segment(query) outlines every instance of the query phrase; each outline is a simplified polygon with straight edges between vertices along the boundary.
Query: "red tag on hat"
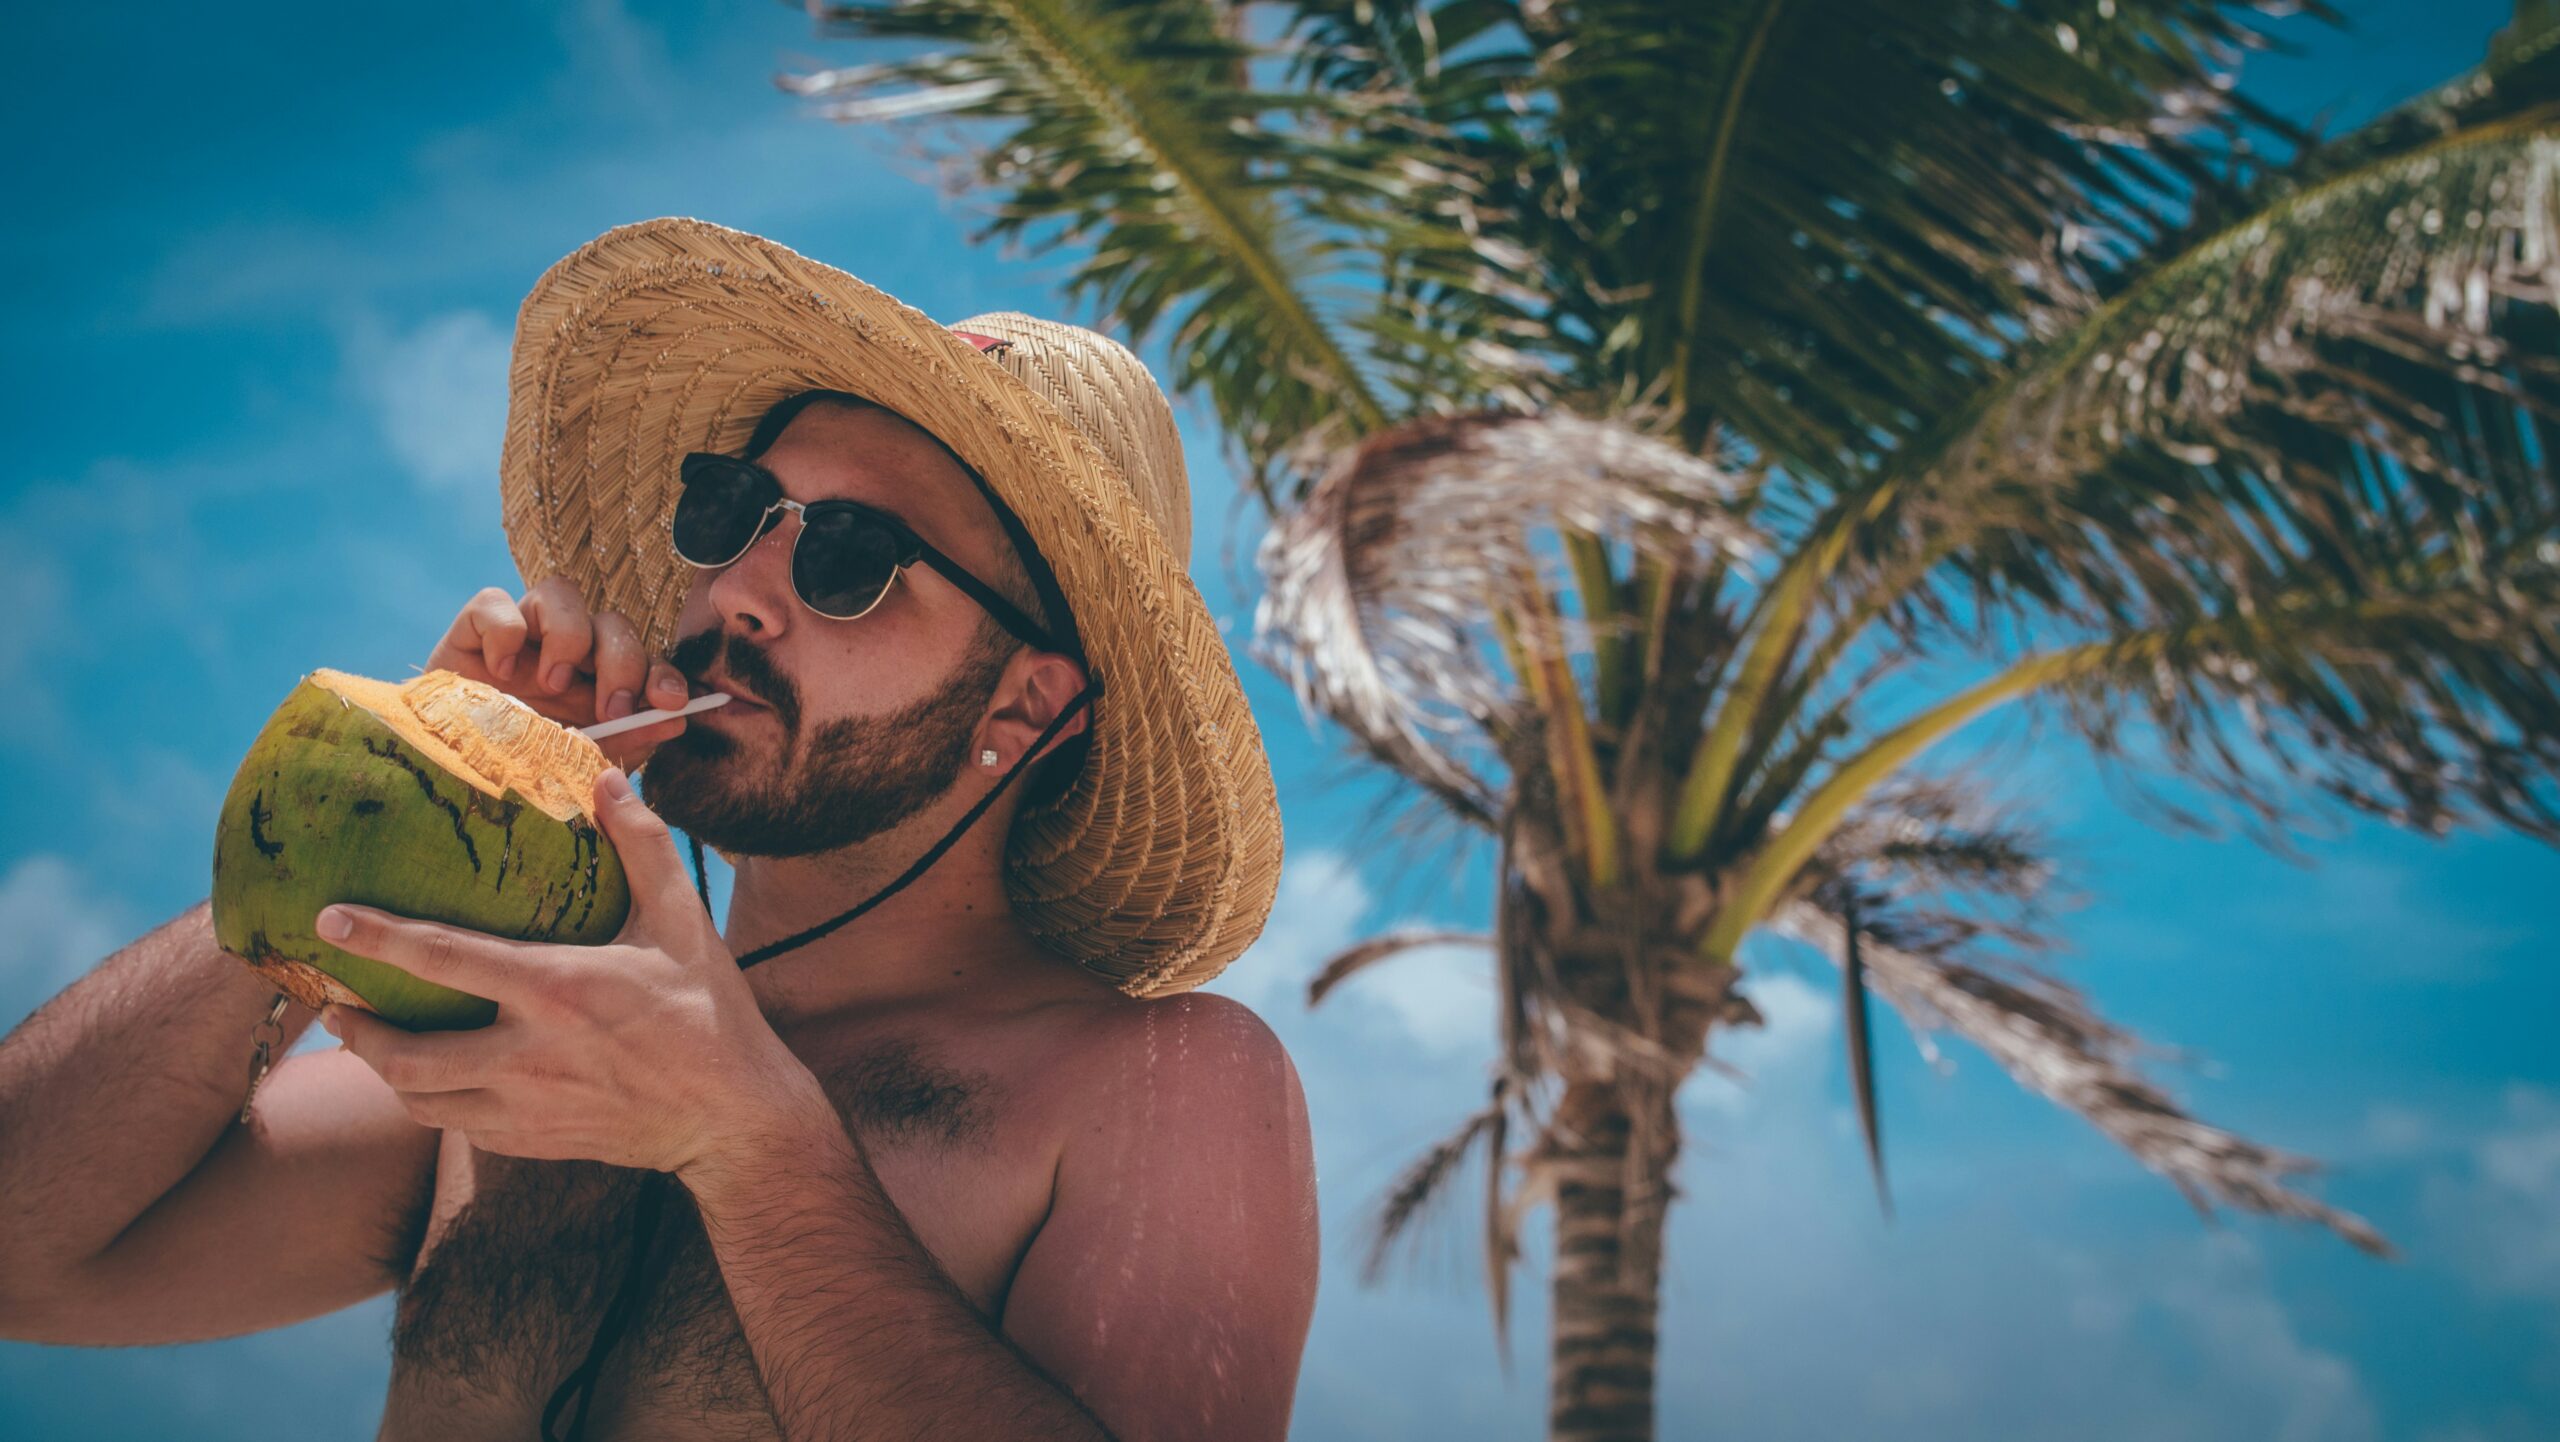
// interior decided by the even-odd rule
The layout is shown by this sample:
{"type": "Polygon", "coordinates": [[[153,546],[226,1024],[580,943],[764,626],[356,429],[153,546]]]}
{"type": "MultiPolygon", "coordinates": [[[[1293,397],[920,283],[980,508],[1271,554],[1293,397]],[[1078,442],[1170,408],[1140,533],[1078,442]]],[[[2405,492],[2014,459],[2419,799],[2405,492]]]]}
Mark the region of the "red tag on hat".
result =
{"type": "Polygon", "coordinates": [[[952,328],[952,333],[970,342],[983,352],[1009,346],[1014,342],[1010,340],[993,337],[952,328]]]}

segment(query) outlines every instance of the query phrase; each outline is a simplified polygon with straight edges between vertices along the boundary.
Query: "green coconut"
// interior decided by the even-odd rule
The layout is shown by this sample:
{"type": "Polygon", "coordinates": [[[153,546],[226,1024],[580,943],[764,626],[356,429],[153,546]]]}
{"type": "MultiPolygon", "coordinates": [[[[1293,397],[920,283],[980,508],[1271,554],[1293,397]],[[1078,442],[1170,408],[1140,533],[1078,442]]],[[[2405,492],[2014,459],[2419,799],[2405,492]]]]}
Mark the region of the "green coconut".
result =
{"type": "Polygon", "coordinates": [[[306,1006],[359,1004],[410,1030],[472,1029],[495,1019],[496,1003],[332,946],[312,929],[317,913],[331,902],[348,902],[524,941],[600,946],[619,934],[631,904],[625,871],[593,812],[593,781],[609,763],[595,743],[486,684],[438,669],[397,685],[321,668],[305,676],[268,721],[237,772],[222,809],[214,851],[211,911],[218,943],[306,1006]]]}

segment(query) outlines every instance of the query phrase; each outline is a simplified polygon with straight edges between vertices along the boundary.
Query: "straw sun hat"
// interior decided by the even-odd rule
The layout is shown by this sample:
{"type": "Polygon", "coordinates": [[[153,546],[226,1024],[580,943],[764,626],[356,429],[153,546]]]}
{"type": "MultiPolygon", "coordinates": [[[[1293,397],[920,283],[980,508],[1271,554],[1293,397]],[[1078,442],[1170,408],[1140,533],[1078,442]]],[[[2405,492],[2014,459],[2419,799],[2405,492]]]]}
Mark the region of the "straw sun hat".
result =
{"type": "Polygon", "coordinates": [[[510,551],[527,583],[566,575],[594,609],[629,616],[652,655],[667,651],[692,575],[668,539],[682,455],[695,449],[738,454],[766,408],[803,389],[847,390],[888,407],[941,439],[1011,508],[1056,576],[1101,695],[1092,704],[1089,753],[1071,789],[1048,803],[1025,802],[1006,845],[1006,887],[1017,914],[1034,936],[1136,996],[1186,991],[1221,971],[1260,931],[1277,888],[1281,826],[1268,759],[1225,645],[1188,572],[1191,506],[1178,434],[1164,393],[1129,349],[1091,330],[1011,312],[984,313],[947,328],[864,282],[755,235],[684,217],[618,226],[548,268],[521,306],[515,334],[500,476],[510,551]]]}

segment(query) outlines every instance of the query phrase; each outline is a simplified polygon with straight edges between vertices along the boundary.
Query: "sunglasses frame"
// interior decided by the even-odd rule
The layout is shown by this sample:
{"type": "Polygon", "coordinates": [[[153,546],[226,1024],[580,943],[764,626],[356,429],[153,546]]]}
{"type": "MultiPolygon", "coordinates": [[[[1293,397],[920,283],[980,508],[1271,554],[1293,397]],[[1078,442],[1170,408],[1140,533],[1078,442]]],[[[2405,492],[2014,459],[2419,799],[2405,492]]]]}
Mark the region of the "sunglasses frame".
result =
{"type": "Polygon", "coordinates": [[[714,452],[690,452],[679,465],[683,484],[688,490],[698,476],[711,469],[747,471],[770,495],[749,538],[729,558],[707,562],[688,555],[676,544],[674,510],[668,520],[669,542],[677,557],[698,569],[713,570],[735,563],[779,523],[776,511],[796,512],[803,524],[792,538],[793,559],[812,517],[848,512],[884,528],[899,546],[888,579],[874,598],[859,611],[842,616],[819,609],[801,589],[796,564],[790,567],[792,592],[810,612],[830,620],[855,620],[876,608],[910,565],[920,560],[974,600],[1011,634],[1042,651],[1066,653],[1065,649],[1016,606],[931,545],[895,515],[859,502],[834,497],[804,504],[783,494],[779,478],[756,462],[714,452]]]}

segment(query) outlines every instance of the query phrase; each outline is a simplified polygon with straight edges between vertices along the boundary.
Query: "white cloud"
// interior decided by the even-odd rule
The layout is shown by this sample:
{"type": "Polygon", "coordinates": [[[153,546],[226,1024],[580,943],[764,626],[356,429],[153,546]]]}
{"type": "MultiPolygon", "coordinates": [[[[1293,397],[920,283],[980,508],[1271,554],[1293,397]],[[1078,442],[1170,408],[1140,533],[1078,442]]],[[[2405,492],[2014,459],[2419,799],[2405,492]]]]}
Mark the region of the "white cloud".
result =
{"type": "Polygon", "coordinates": [[[2377,1102],[2368,1106],[2362,1140],[2372,1154],[2381,1157],[2404,1157],[2419,1154],[2428,1148],[2434,1135],[2431,1119],[2424,1110],[2396,1102],[2377,1102]]]}
{"type": "Polygon", "coordinates": [[[1234,997],[1259,1011],[1303,1002],[1306,985],[1323,963],[1360,936],[1359,923],[1370,904],[1372,894],[1347,857],[1338,851],[1316,850],[1292,856],[1285,864],[1269,918],[1256,941],[1208,987],[1234,997]]]}
{"type": "Polygon", "coordinates": [[[2560,1159],[2560,1095],[2530,1084],[2511,1084],[2502,1095],[2503,1121],[2475,1136],[2449,1164],[2432,1171],[2421,1186],[2420,1206],[2430,1239],[2483,1294],[2560,1302],[2560,1159]]]}
{"type": "Polygon", "coordinates": [[[0,739],[15,748],[35,737],[57,737],[64,729],[66,714],[58,682],[40,662],[45,650],[68,633],[62,566],[32,545],[21,544],[16,537],[0,534],[0,613],[11,618],[11,624],[0,628],[0,688],[4,688],[9,702],[0,708],[0,739]]]}
{"type": "Polygon", "coordinates": [[[663,33],[633,17],[621,0],[583,0],[574,7],[560,7],[556,25],[571,67],[558,86],[563,103],[596,104],[600,96],[618,100],[630,116],[667,125],[678,114],[670,103],[683,96],[687,78],[673,65],[663,33]]]}
{"type": "MultiPolygon", "coordinates": [[[[1307,986],[1325,962],[1363,939],[1406,927],[1447,925],[1416,920],[1374,924],[1367,921],[1375,895],[1350,858],[1338,850],[1315,850],[1286,863],[1269,921],[1253,946],[1208,988],[1228,994],[1262,1012],[1303,1006],[1307,986]]],[[[1494,994],[1488,952],[1476,947],[1437,945],[1399,953],[1348,979],[1322,1003],[1327,1010],[1349,1010],[1434,1057],[1445,1057],[1488,1046],[1494,1038],[1494,994]]]]}
{"type": "MultiPolygon", "coordinates": [[[[1662,1413],[1666,1437],[1710,1426],[1719,1436],[1780,1437],[2042,1438],[2367,1442],[2378,1434],[2374,1404],[2354,1367],[2304,1334],[2249,1235],[2202,1231],[2175,1210],[2160,1224],[2091,1231],[2035,1204],[2055,1192],[1984,1174],[1962,1187],[1905,1188],[1891,1225],[1878,1218],[1856,1145],[1835,1133],[1829,1107],[1814,1088],[1789,1085],[1691,1131],[1668,1248],[1662,1338],[1662,1413]]],[[[2078,1200],[2099,1189],[2073,1185],[2061,1194],[2078,1200]]]]}
{"type": "Polygon", "coordinates": [[[2196,1345],[2224,1384],[2255,1397],[2256,1409],[2271,1425],[2260,1434],[2278,1442],[2355,1442],[2378,1435],[2375,1412],[2358,1375],[2347,1360],[2305,1342],[2269,1286],[2264,1261],[2255,1243],[2235,1232],[2204,1235],[2154,1282],[2150,1300],[2163,1311],[2185,1322],[2196,1345]]]}
{"type": "MultiPolygon", "coordinates": [[[[2062,1349],[2081,1365],[2122,1388],[2129,1402],[2115,1435],[2200,1435],[2192,1430],[2161,1425],[2190,1406],[2221,1418],[2209,1435],[2264,1438],[2279,1442],[2360,1442],[2378,1435],[2377,1413],[2360,1377],[2348,1361],[2305,1340],[2276,1292],[2261,1247],[2245,1233],[2221,1231],[2166,1238],[2146,1246],[2106,1252],[2041,1239],[2029,1242],[2025,1282],[2032,1290],[2052,1289],[2073,1337],[2062,1349]],[[2149,1398],[2140,1368],[2186,1368],[2178,1398],[2149,1398]]],[[[1973,1382],[1986,1392],[2000,1387],[1994,1350],[1978,1335],[1969,1338],[1978,1364],[1973,1382]]]]}
{"type": "MultiPolygon", "coordinates": [[[[880,157],[893,144],[887,133],[779,110],[733,120],[718,113],[670,134],[631,124],[594,144],[555,150],[522,147],[507,124],[457,129],[422,142],[413,166],[420,174],[365,215],[254,213],[200,224],[174,241],[148,277],[135,321],[146,326],[262,324],[385,303],[397,296],[495,290],[519,298],[547,266],[610,227],[659,216],[694,216],[762,234],[872,281],[913,254],[945,253],[955,239],[956,221],[916,201],[922,194],[880,157]],[[846,214],[863,215],[859,248],[846,251],[846,214]],[[865,213],[866,196],[883,200],[865,213]]],[[[970,292],[972,272],[917,261],[911,273],[951,289],[938,295],[901,282],[895,293],[936,315],[970,292]]]]}
{"type": "Polygon", "coordinates": [[[121,906],[92,890],[87,878],[59,854],[41,853],[18,859],[0,879],[0,1014],[11,1027],[84,974],[130,939],[132,930],[121,906]]]}
{"type": "Polygon", "coordinates": [[[52,633],[62,625],[65,588],[60,568],[54,561],[12,541],[0,544],[0,613],[11,617],[12,624],[0,630],[0,678],[14,694],[28,678],[27,673],[39,637],[52,633]]]}
{"type": "Polygon", "coordinates": [[[1495,992],[1490,951],[1478,946],[1436,945],[1400,953],[1344,985],[1344,997],[1355,994],[1391,1016],[1419,1047],[1435,1055],[1446,1056],[1484,1047],[1495,1039],[1495,992]]]}
{"type": "Polygon", "coordinates": [[[420,484],[435,493],[494,493],[508,402],[508,372],[512,340],[508,332],[480,310],[460,310],[437,315],[404,332],[392,333],[369,314],[350,325],[346,340],[348,379],[370,408],[391,453],[420,484]]]}

